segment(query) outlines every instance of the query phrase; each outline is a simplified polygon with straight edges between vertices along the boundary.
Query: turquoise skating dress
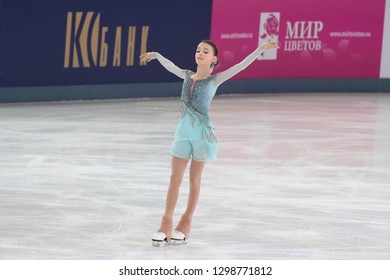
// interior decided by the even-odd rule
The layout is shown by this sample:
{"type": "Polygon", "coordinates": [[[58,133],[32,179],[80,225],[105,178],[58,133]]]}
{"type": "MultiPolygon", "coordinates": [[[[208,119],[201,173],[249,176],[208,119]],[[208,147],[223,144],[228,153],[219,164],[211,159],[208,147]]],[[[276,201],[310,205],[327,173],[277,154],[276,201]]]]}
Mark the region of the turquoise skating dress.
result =
{"type": "Polygon", "coordinates": [[[171,151],[171,155],[180,158],[189,160],[191,158],[197,161],[211,161],[216,159],[217,153],[217,140],[214,132],[214,128],[208,114],[208,110],[214,96],[219,85],[247,67],[265,50],[261,47],[259,47],[247,57],[243,61],[224,71],[211,76],[205,79],[195,80],[191,79],[195,72],[181,69],[157,52],[153,52],[153,58],[155,58],[168,70],[184,80],[181,95],[181,115],[176,130],[175,137],[171,151]]]}

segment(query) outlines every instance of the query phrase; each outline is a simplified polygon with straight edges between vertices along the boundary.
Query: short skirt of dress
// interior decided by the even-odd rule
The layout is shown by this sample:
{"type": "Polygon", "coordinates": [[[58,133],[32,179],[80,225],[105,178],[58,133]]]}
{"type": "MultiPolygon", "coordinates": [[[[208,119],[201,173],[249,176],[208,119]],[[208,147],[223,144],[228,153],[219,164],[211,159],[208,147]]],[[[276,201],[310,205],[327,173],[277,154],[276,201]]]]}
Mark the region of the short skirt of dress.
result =
{"type": "Polygon", "coordinates": [[[171,155],[183,159],[193,159],[199,161],[207,161],[207,162],[215,160],[217,156],[217,145],[212,126],[210,122],[206,125],[199,120],[196,116],[187,113],[180,119],[175,133],[175,137],[171,151],[171,155]]]}

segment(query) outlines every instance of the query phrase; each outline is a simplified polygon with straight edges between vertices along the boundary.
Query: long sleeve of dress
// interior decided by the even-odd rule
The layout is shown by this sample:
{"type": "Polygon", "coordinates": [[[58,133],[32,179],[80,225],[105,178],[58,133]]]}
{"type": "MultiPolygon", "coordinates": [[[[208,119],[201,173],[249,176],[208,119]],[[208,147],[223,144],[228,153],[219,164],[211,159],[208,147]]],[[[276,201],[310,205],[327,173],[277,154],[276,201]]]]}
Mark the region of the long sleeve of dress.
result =
{"type": "Polygon", "coordinates": [[[216,86],[218,86],[238,73],[243,70],[256,60],[259,55],[264,51],[263,47],[259,46],[257,49],[250,54],[243,60],[239,63],[224,71],[220,73],[216,74],[215,81],[216,86]]]}
{"type": "Polygon", "coordinates": [[[169,71],[177,76],[182,79],[184,79],[185,75],[185,71],[177,66],[171,61],[166,58],[159,53],[157,52],[153,52],[153,58],[157,59],[161,64],[164,67],[169,71]]]}

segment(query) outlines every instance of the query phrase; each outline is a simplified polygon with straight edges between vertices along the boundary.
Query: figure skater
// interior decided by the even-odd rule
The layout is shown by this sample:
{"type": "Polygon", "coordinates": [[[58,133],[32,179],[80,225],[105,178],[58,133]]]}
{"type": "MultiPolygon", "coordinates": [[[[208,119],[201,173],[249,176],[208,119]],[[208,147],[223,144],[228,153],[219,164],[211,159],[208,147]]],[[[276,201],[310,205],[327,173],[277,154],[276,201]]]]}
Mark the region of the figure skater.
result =
{"type": "Polygon", "coordinates": [[[189,237],[192,220],[199,197],[202,173],[206,163],[216,159],[217,147],[213,127],[208,115],[208,109],[219,85],[244,69],[253,62],[263,51],[278,48],[277,42],[267,42],[261,45],[241,62],[222,72],[211,76],[213,69],[218,63],[218,50],[215,44],[209,40],[202,40],[197,47],[195,57],[197,68],[196,72],[181,69],[157,52],[147,52],[140,56],[141,61],[146,62],[156,59],[169,71],[184,80],[181,95],[181,117],[176,128],[175,137],[171,151],[172,156],[170,181],[167,193],[165,210],[159,230],[152,237],[153,245],[158,247],[162,243],[169,244],[170,240],[185,242],[189,237]],[[180,188],[187,165],[190,160],[190,189],[187,203],[187,207],[174,231],[173,230],[173,216],[179,193],[180,188]]]}

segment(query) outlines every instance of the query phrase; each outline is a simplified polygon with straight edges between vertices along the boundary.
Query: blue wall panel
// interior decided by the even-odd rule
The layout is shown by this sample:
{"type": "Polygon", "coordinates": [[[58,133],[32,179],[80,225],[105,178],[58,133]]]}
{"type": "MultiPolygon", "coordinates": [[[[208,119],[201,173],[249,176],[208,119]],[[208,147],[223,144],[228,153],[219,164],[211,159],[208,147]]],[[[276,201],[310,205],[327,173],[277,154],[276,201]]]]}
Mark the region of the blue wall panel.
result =
{"type": "Polygon", "coordinates": [[[6,0],[0,0],[0,88],[3,84],[3,78],[4,74],[3,70],[4,66],[4,48],[5,44],[4,37],[5,26],[4,24],[5,16],[6,8],[5,10],[6,0]]]}
{"type": "Polygon", "coordinates": [[[162,82],[179,81],[155,62],[147,67],[140,65],[139,56],[142,49],[159,51],[183,68],[195,68],[194,53],[199,40],[210,37],[211,7],[211,0],[197,0],[195,6],[193,1],[111,0],[81,1],[55,0],[18,0],[2,1],[2,10],[7,12],[3,23],[5,27],[2,36],[6,42],[3,46],[2,87],[99,84],[162,82]]]}

